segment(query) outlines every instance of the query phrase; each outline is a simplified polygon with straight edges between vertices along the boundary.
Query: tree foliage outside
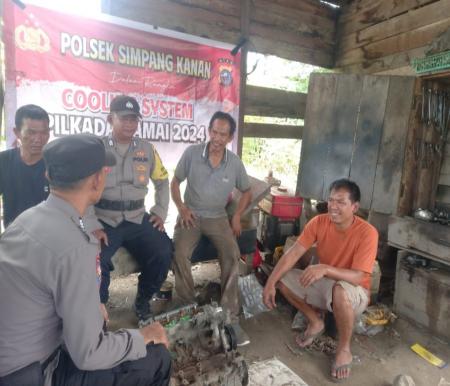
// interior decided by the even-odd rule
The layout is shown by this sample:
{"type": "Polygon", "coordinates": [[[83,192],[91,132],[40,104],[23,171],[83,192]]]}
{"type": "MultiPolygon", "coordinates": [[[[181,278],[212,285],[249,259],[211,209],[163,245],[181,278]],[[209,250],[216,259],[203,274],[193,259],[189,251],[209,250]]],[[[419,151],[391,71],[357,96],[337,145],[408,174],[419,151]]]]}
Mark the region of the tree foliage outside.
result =
{"type": "MultiPolygon", "coordinates": [[[[280,179],[283,185],[295,191],[300,159],[301,145],[301,140],[289,139],[249,138],[244,137],[242,157],[249,174],[261,179],[267,176],[268,172],[272,171],[275,178],[280,179]]],[[[247,83],[251,85],[281,89],[288,91],[293,91],[307,93],[310,73],[315,72],[327,72],[328,70],[310,65],[290,61],[272,56],[266,56],[259,54],[249,53],[248,62],[248,72],[252,72],[248,77],[247,83]]],[[[291,125],[303,125],[303,120],[295,119],[246,116],[244,121],[249,122],[291,125]]]]}

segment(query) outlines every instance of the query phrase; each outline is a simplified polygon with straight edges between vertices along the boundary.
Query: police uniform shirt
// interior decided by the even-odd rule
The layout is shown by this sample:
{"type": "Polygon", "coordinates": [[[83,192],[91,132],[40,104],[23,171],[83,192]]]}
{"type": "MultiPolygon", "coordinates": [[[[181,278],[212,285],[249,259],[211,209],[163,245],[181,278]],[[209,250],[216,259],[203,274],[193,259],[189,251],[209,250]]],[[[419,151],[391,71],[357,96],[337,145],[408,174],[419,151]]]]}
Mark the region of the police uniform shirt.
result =
{"type": "MultiPolygon", "coordinates": [[[[148,186],[150,179],[155,187],[155,194],[154,205],[149,211],[159,216],[162,220],[166,219],[170,200],[168,174],[162,163],[161,159],[155,148],[150,142],[137,138],[133,138],[128,149],[120,148],[119,144],[110,136],[104,138],[105,147],[115,155],[117,164],[110,171],[107,175],[105,189],[101,198],[110,201],[133,201],[144,200],[148,192],[148,186]]],[[[96,207],[95,212],[98,218],[109,225],[115,227],[125,220],[137,224],[141,224],[145,211],[145,206],[134,210],[113,210],[96,207]]]]}
{"type": "Polygon", "coordinates": [[[20,214],[27,209],[38,204],[46,199],[49,193],[48,182],[45,176],[45,167],[43,159],[32,165],[28,165],[23,162],[20,153],[20,149],[16,148],[0,152],[0,193],[3,197],[4,223],[5,227],[15,219],[20,214]]]}
{"type": "Polygon", "coordinates": [[[69,203],[51,194],[47,200],[21,214],[6,230],[0,240],[0,378],[37,361],[44,362],[63,342],[77,367],[84,370],[108,369],[126,361],[138,359],[146,356],[146,348],[144,339],[138,330],[125,329],[114,332],[102,332],[103,319],[100,309],[96,271],[96,257],[99,252],[98,241],[87,234],[83,227],[77,212],[69,203]]]}

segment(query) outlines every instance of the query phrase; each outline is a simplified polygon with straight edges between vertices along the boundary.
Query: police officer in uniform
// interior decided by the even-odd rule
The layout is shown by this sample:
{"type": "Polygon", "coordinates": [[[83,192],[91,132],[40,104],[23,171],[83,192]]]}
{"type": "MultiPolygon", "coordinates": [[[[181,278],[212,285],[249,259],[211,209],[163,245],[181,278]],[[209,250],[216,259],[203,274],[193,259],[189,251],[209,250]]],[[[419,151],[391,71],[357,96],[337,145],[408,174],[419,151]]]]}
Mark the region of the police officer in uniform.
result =
{"type": "Polygon", "coordinates": [[[162,326],[157,322],[140,329],[124,329],[113,332],[103,332],[104,319],[100,310],[96,264],[99,249],[98,240],[86,230],[85,217],[88,207],[98,201],[104,188],[107,170],[106,166],[112,166],[116,160],[113,155],[107,153],[101,139],[87,134],[81,134],[54,140],[44,148],[44,158],[51,191],[46,201],[22,213],[8,227],[0,239],[0,386],[8,386],[147,385],[169,385],[171,363],[166,334],[162,326]]]}
{"type": "Polygon", "coordinates": [[[109,296],[108,289],[110,282],[110,271],[114,268],[110,260],[119,247],[123,246],[132,254],[139,264],[141,272],[138,279],[138,287],[134,307],[139,320],[145,320],[152,316],[149,301],[154,293],[158,290],[166,277],[171,263],[173,251],[172,243],[164,230],[164,224],[167,214],[170,197],[168,175],[156,150],[152,144],[135,136],[141,116],[139,105],[136,99],[125,95],[119,95],[112,100],[108,120],[112,128],[112,133],[103,139],[106,148],[114,154],[117,162],[107,177],[105,189],[100,201],[95,205],[95,213],[100,221],[106,236],[102,245],[101,258],[102,275],[100,289],[101,303],[106,304],[109,296]],[[147,194],[149,180],[151,180],[155,188],[154,205],[147,214],[144,204],[144,200],[147,194]]]}

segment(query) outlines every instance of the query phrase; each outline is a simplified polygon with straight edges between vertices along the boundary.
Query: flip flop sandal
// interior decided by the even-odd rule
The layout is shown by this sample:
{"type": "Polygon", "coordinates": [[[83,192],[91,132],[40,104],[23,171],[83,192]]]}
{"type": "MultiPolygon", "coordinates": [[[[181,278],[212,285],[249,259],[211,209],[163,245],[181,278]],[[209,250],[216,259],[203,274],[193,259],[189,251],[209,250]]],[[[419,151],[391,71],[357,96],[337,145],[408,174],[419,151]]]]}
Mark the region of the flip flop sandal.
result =
{"type": "Polygon", "coordinates": [[[295,340],[297,345],[302,349],[307,347],[311,345],[314,341],[316,339],[323,335],[325,332],[325,328],[323,328],[323,329],[316,333],[309,335],[306,336],[304,332],[303,334],[297,336],[295,340]],[[299,339],[302,343],[303,342],[311,339],[311,343],[305,346],[300,346],[299,343],[299,339]]]}
{"type": "MultiPolygon", "coordinates": [[[[336,367],[335,363],[333,360],[332,366],[332,370],[333,370],[337,373],[340,371],[338,370],[347,369],[352,370],[352,361],[346,364],[336,367]]],[[[338,383],[342,383],[348,380],[351,374],[351,372],[350,371],[348,377],[344,378],[338,378],[334,376],[330,373],[330,377],[333,382],[338,383]]]]}

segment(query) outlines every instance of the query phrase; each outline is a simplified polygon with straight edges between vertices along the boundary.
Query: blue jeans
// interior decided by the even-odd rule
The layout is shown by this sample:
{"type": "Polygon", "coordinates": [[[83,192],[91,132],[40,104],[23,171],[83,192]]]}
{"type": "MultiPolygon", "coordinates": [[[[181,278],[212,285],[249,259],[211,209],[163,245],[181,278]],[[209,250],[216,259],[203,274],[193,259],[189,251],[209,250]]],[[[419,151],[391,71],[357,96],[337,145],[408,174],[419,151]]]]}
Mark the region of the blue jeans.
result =
{"type": "Polygon", "coordinates": [[[124,221],[116,227],[112,227],[107,224],[103,223],[104,229],[108,237],[109,246],[102,244],[100,257],[102,274],[100,286],[100,299],[102,303],[107,303],[109,296],[110,273],[114,268],[111,260],[112,257],[120,247],[124,247],[138,262],[140,269],[140,274],[138,278],[138,291],[144,296],[150,298],[153,294],[159,290],[166,277],[171,264],[173,253],[173,246],[171,241],[167,234],[156,229],[149,221],[150,216],[145,214],[141,224],[137,224],[126,221],[124,221]]]}

